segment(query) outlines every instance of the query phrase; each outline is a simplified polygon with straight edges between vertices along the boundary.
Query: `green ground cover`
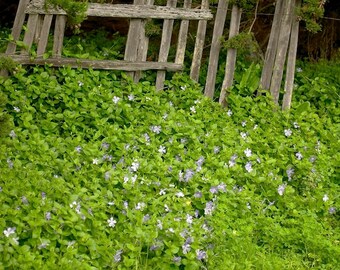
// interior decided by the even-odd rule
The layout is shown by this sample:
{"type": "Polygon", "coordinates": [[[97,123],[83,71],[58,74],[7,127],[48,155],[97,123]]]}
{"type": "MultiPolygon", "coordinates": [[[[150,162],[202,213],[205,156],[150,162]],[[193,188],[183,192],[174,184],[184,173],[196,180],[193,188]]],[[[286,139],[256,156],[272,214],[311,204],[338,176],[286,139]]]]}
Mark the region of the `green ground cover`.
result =
{"type": "Polygon", "coordinates": [[[340,146],[339,71],[339,62],[315,64],[300,63],[296,79],[295,95],[292,110],[284,113],[274,108],[268,96],[254,97],[253,74],[258,74],[256,64],[246,68],[236,75],[236,81],[229,100],[229,109],[224,109],[202,95],[202,88],[183,75],[176,75],[166,82],[166,91],[159,92],[146,80],[138,84],[132,83],[124,74],[102,71],[73,70],[68,68],[52,69],[47,67],[19,68],[9,79],[0,78],[0,92],[6,98],[0,106],[0,115],[10,117],[10,126],[0,140],[0,268],[7,269],[339,269],[340,261],[340,146]]]}

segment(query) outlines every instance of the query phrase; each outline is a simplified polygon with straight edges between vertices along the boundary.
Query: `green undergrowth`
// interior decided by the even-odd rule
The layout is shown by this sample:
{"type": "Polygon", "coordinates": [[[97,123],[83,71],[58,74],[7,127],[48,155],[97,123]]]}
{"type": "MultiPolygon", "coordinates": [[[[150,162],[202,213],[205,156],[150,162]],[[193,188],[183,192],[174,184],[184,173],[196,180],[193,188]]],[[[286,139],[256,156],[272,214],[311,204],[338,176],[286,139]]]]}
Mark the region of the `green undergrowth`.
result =
{"type": "MultiPolygon", "coordinates": [[[[340,149],[339,108],[338,99],[322,100],[323,94],[315,102],[306,94],[304,76],[309,72],[304,69],[297,81],[297,96],[291,111],[283,113],[274,107],[266,95],[256,98],[247,94],[253,90],[242,76],[232,91],[229,100],[229,109],[224,109],[201,94],[202,89],[184,75],[175,75],[173,79],[166,82],[167,91],[157,92],[149,82],[133,83],[124,75],[105,71],[58,69],[35,67],[27,70],[20,69],[7,79],[0,78],[0,90],[7,98],[4,109],[15,125],[0,142],[0,268],[9,269],[277,269],[337,269],[340,264],[340,195],[339,180],[340,149]],[[323,108],[324,103],[333,110],[323,108]]],[[[319,80],[310,76],[313,85],[318,85],[319,80]]]]}

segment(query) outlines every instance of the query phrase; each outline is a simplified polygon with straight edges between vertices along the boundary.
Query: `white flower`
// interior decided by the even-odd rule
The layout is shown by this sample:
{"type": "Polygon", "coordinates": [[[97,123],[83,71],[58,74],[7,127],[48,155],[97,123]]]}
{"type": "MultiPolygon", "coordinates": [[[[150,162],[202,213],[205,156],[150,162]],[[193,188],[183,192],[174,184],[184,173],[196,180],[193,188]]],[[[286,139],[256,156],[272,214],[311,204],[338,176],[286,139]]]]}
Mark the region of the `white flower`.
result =
{"type": "Polygon", "coordinates": [[[166,113],[162,116],[163,120],[166,120],[168,118],[168,114],[166,113]]]}
{"type": "Polygon", "coordinates": [[[13,108],[15,112],[20,112],[21,111],[19,107],[15,107],[15,105],[13,108]]]}
{"type": "Polygon", "coordinates": [[[176,195],[176,196],[180,198],[180,197],[184,197],[184,193],[180,191],[181,192],[177,192],[176,195]]]}
{"type": "Polygon", "coordinates": [[[114,220],[112,216],[111,218],[107,220],[108,224],[108,226],[114,228],[117,222],[115,219],[114,220]]]}
{"type": "Polygon", "coordinates": [[[247,133],[243,132],[240,133],[240,134],[243,139],[245,139],[247,137],[247,133]]]}
{"type": "Polygon", "coordinates": [[[303,71],[302,68],[298,67],[296,68],[296,72],[297,72],[299,73],[303,71]]]}
{"type": "Polygon", "coordinates": [[[286,129],[285,128],[284,133],[286,137],[290,137],[292,135],[292,131],[290,129],[286,129]]]}
{"type": "Polygon", "coordinates": [[[179,88],[184,91],[184,89],[185,91],[187,86],[186,85],[182,86],[179,88]]]}
{"type": "Polygon", "coordinates": [[[192,106],[191,108],[190,106],[190,110],[192,113],[196,113],[196,110],[194,106],[192,106]]]}
{"type": "Polygon", "coordinates": [[[229,117],[233,114],[231,110],[229,109],[227,112],[227,114],[229,117]]]}
{"type": "Polygon", "coordinates": [[[277,190],[280,196],[282,196],[286,188],[286,184],[283,184],[279,186],[277,190]]]}
{"type": "Polygon", "coordinates": [[[193,217],[191,215],[187,214],[186,218],[186,222],[191,225],[193,222],[193,217]]]}
{"type": "Polygon", "coordinates": [[[295,129],[298,129],[300,127],[297,122],[294,122],[293,125],[295,129]]]}
{"type": "Polygon", "coordinates": [[[81,146],[77,146],[76,148],[75,146],[75,150],[79,153],[82,151],[82,147],[81,146]]]}
{"type": "Polygon", "coordinates": [[[16,227],[10,227],[5,230],[3,232],[6,237],[9,237],[10,235],[15,233],[16,227]]]}
{"type": "Polygon", "coordinates": [[[19,245],[19,238],[17,237],[13,237],[12,239],[15,245],[19,245]]]}
{"type": "Polygon", "coordinates": [[[8,135],[12,138],[16,138],[17,136],[14,130],[11,130],[10,134],[8,135]]]}
{"type": "Polygon", "coordinates": [[[166,189],[161,189],[159,193],[159,195],[165,195],[166,193],[166,189]]]}
{"type": "Polygon", "coordinates": [[[258,126],[256,123],[253,128],[253,130],[255,130],[259,127],[258,126]]]}
{"type": "Polygon", "coordinates": [[[80,87],[84,85],[84,83],[80,81],[78,81],[78,86],[80,87]]]}
{"type": "Polygon", "coordinates": [[[164,204],[164,208],[167,213],[168,211],[169,213],[170,209],[167,204],[164,204]]]}
{"type": "Polygon", "coordinates": [[[144,202],[141,202],[137,203],[137,204],[135,208],[137,210],[143,210],[145,207],[146,206],[144,202]]]}
{"type": "Polygon", "coordinates": [[[117,104],[119,102],[120,98],[121,97],[114,96],[112,99],[113,103],[117,104]]]}
{"type": "Polygon", "coordinates": [[[250,161],[246,163],[245,168],[247,171],[248,173],[249,171],[249,173],[253,171],[252,164],[250,161]]]}
{"type": "Polygon", "coordinates": [[[300,152],[297,152],[295,155],[298,160],[302,160],[303,156],[300,152]]]}
{"type": "Polygon", "coordinates": [[[242,127],[245,127],[247,123],[248,122],[244,121],[241,123],[242,127]]]}
{"type": "Polygon", "coordinates": [[[100,164],[99,163],[99,159],[95,158],[94,158],[92,163],[96,165],[100,164]]]}
{"type": "Polygon", "coordinates": [[[159,134],[161,131],[161,126],[151,126],[150,129],[151,131],[157,134],[159,134]]]}
{"type": "Polygon", "coordinates": [[[252,151],[248,148],[245,150],[244,151],[244,155],[245,153],[246,157],[250,157],[252,155],[252,151]]]}
{"type": "Polygon", "coordinates": [[[157,220],[157,229],[158,227],[161,231],[163,229],[163,225],[161,221],[162,220],[157,220]]]}
{"type": "Polygon", "coordinates": [[[130,167],[132,171],[136,172],[139,168],[140,165],[138,161],[135,160],[131,165],[131,167],[130,167]]]}
{"type": "Polygon", "coordinates": [[[107,203],[109,206],[113,206],[115,203],[112,201],[107,203]]]}
{"type": "Polygon", "coordinates": [[[130,101],[133,101],[134,99],[134,95],[130,94],[128,97],[129,102],[130,101]]]}
{"type": "Polygon", "coordinates": [[[202,102],[198,99],[193,102],[196,104],[200,104],[202,102]]]}
{"type": "Polygon", "coordinates": [[[326,193],[323,197],[323,201],[326,202],[330,199],[329,198],[327,194],[326,193]]]}
{"type": "Polygon", "coordinates": [[[161,145],[158,150],[159,153],[164,154],[166,153],[166,147],[161,145]]]}

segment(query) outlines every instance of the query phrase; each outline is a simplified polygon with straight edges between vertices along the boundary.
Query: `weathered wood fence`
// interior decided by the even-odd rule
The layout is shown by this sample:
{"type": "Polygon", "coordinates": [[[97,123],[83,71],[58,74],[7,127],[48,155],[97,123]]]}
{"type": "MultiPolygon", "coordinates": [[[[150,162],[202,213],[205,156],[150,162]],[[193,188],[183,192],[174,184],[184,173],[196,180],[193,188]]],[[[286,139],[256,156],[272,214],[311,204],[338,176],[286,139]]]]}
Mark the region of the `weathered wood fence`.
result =
{"type": "Polygon", "coordinates": [[[162,89],[167,71],[181,71],[183,67],[189,27],[189,22],[194,20],[199,21],[197,29],[196,41],[191,68],[191,77],[196,80],[198,79],[205,37],[207,21],[214,18],[209,8],[209,0],[202,0],[201,8],[191,8],[192,0],[184,0],[183,7],[177,7],[177,0],[167,0],[167,6],[157,6],[153,4],[154,0],[134,0],[134,4],[96,4],[92,3],[88,4],[87,16],[99,17],[122,18],[131,19],[125,49],[124,60],[88,60],[62,57],[63,41],[67,18],[67,14],[61,9],[45,6],[44,0],[20,0],[12,32],[13,40],[9,45],[5,53],[21,64],[48,64],[54,66],[62,66],[67,65],[73,67],[127,71],[130,76],[136,81],[140,79],[142,70],[157,70],[156,89],[162,89]],[[146,19],[163,19],[163,24],[158,61],[147,61],[148,44],[149,40],[145,33],[146,19]],[[176,56],[174,62],[169,62],[168,59],[173,31],[174,20],[180,21],[180,27],[177,41],[176,56]],[[52,26],[54,24],[52,57],[46,59],[42,57],[45,53],[52,26]],[[24,48],[17,48],[17,43],[20,39],[27,18],[26,30],[23,36],[24,48]],[[29,54],[33,44],[36,44],[36,56],[33,60],[29,54]]]}

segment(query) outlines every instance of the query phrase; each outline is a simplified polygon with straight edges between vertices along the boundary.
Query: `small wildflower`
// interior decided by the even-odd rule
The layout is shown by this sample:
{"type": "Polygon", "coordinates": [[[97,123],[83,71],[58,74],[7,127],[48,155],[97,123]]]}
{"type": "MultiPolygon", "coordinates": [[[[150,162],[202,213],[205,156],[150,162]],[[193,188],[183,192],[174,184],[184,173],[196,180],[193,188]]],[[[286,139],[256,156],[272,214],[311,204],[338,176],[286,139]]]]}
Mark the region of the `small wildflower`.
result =
{"type": "Polygon", "coordinates": [[[113,103],[117,104],[120,100],[120,97],[114,96],[112,99],[113,103]]]}
{"type": "Polygon", "coordinates": [[[170,209],[166,203],[164,206],[164,210],[167,212],[170,212],[170,209]]]}
{"type": "Polygon", "coordinates": [[[186,217],[186,221],[190,226],[193,222],[193,217],[191,215],[187,214],[186,217]]]}
{"type": "Polygon", "coordinates": [[[196,192],[195,191],[194,197],[197,198],[202,198],[203,195],[202,192],[198,192],[200,191],[196,192]]]}
{"type": "Polygon", "coordinates": [[[131,94],[128,96],[128,100],[131,101],[133,101],[135,97],[133,96],[135,95],[131,94]]]}
{"type": "Polygon", "coordinates": [[[196,162],[196,165],[199,167],[201,167],[203,164],[205,160],[204,157],[201,156],[196,162]]]}
{"type": "Polygon", "coordinates": [[[215,153],[213,154],[218,154],[220,151],[220,147],[219,146],[215,146],[213,152],[215,153]]]}
{"type": "Polygon", "coordinates": [[[116,204],[112,201],[111,201],[107,203],[109,206],[112,206],[116,204]]]}
{"type": "Polygon", "coordinates": [[[137,210],[141,210],[142,211],[145,207],[146,206],[144,202],[138,202],[135,208],[137,210]]]}
{"type": "Polygon", "coordinates": [[[335,214],[336,212],[336,208],[334,207],[330,207],[329,210],[330,215],[331,214],[335,214]]]}
{"type": "Polygon", "coordinates": [[[12,239],[14,244],[17,245],[19,245],[19,238],[17,237],[13,237],[12,239]]]}
{"type": "Polygon", "coordinates": [[[111,218],[107,220],[108,224],[108,226],[114,228],[116,225],[117,221],[112,217],[111,218]]]}
{"type": "Polygon", "coordinates": [[[255,160],[259,163],[261,163],[261,159],[259,158],[258,158],[255,160]]]}
{"type": "Polygon", "coordinates": [[[168,114],[166,113],[162,116],[163,120],[166,120],[168,118],[168,114]]]}
{"type": "Polygon", "coordinates": [[[242,138],[242,139],[246,139],[247,135],[247,133],[243,132],[241,132],[240,135],[242,138]]]}
{"type": "Polygon", "coordinates": [[[8,158],[7,160],[8,166],[11,170],[12,169],[14,165],[15,164],[11,161],[12,160],[8,158]]]}
{"type": "Polygon", "coordinates": [[[283,184],[279,186],[277,190],[279,195],[282,196],[286,188],[286,184],[283,184]]]}
{"type": "Polygon", "coordinates": [[[84,83],[80,81],[78,81],[78,86],[81,87],[85,84],[84,83]]]}
{"type": "Polygon", "coordinates": [[[224,192],[226,192],[226,184],[224,183],[220,183],[217,187],[219,191],[224,192]]]}
{"type": "Polygon", "coordinates": [[[105,180],[109,180],[111,176],[111,172],[109,171],[108,171],[104,173],[104,178],[105,180]]]}
{"type": "Polygon", "coordinates": [[[49,242],[45,240],[46,241],[42,241],[42,242],[38,247],[38,249],[42,249],[46,248],[49,244],[49,242]]]}
{"type": "Polygon", "coordinates": [[[250,161],[246,163],[245,167],[246,171],[250,173],[251,172],[253,171],[252,164],[250,161]]]}
{"type": "Polygon", "coordinates": [[[9,134],[9,136],[13,139],[17,137],[17,136],[14,130],[11,130],[9,134]]]}
{"type": "Polygon", "coordinates": [[[180,89],[183,91],[185,91],[187,87],[188,86],[183,85],[185,86],[181,86],[180,89]]]}
{"type": "Polygon", "coordinates": [[[286,137],[290,137],[292,135],[292,131],[290,129],[286,129],[284,130],[284,134],[286,137]]]}
{"type": "Polygon", "coordinates": [[[16,229],[16,227],[10,227],[5,230],[3,232],[6,237],[9,237],[10,235],[15,233],[16,229]]]}
{"type": "Polygon", "coordinates": [[[110,146],[110,144],[106,142],[103,142],[101,145],[102,148],[106,150],[108,150],[110,146]]]}
{"type": "Polygon", "coordinates": [[[76,146],[78,147],[75,147],[76,152],[81,153],[82,149],[82,147],[80,146],[76,146]]]}
{"type": "Polygon", "coordinates": [[[196,104],[200,104],[202,102],[198,99],[193,102],[196,104]]]}
{"type": "Polygon", "coordinates": [[[194,106],[192,106],[191,108],[190,106],[190,110],[192,113],[196,113],[196,110],[194,106]]]}
{"type": "Polygon", "coordinates": [[[130,167],[133,172],[135,172],[139,169],[140,163],[139,162],[135,160],[131,165],[131,167],[130,167]]]}
{"type": "Polygon", "coordinates": [[[249,202],[247,202],[246,206],[250,211],[251,207],[251,206],[249,202]]]}
{"type": "Polygon", "coordinates": [[[246,121],[243,121],[241,124],[242,127],[245,127],[247,123],[246,121]]]}
{"type": "Polygon", "coordinates": [[[207,257],[207,253],[204,251],[200,250],[196,250],[196,256],[198,260],[205,260],[207,257]]]}
{"type": "Polygon", "coordinates": [[[194,175],[195,174],[193,170],[189,169],[188,168],[185,172],[184,178],[184,182],[188,182],[194,175]]]}
{"type": "Polygon", "coordinates": [[[188,244],[184,244],[182,247],[182,250],[183,254],[186,254],[190,252],[191,248],[192,247],[188,244]]]}
{"type": "Polygon", "coordinates": [[[301,73],[303,71],[302,68],[298,67],[297,66],[296,71],[297,73],[301,73]]]}
{"type": "Polygon", "coordinates": [[[149,214],[146,214],[143,218],[143,222],[146,222],[150,220],[151,218],[149,214]]]}
{"type": "Polygon", "coordinates": [[[325,202],[327,202],[329,199],[328,195],[326,194],[324,195],[322,200],[325,202]]]}
{"type": "Polygon", "coordinates": [[[159,193],[159,195],[165,195],[166,193],[166,189],[161,189],[159,193]]]}
{"type": "Polygon", "coordinates": [[[175,256],[173,259],[173,261],[175,264],[180,263],[182,258],[179,256],[175,256]]]}
{"type": "Polygon", "coordinates": [[[152,126],[151,125],[150,130],[156,134],[159,134],[161,131],[161,126],[152,126]]]}
{"type": "Polygon", "coordinates": [[[127,209],[128,209],[128,205],[129,205],[127,201],[124,201],[123,204],[124,208],[127,209]]]}
{"type": "Polygon", "coordinates": [[[157,220],[157,228],[161,230],[163,229],[163,225],[161,221],[162,220],[157,220]]]}
{"type": "Polygon", "coordinates": [[[286,171],[288,178],[289,181],[293,180],[292,179],[292,177],[294,174],[295,173],[294,168],[288,168],[286,171]]]}
{"type": "Polygon", "coordinates": [[[114,261],[117,263],[121,261],[121,255],[123,252],[123,250],[118,250],[114,256],[114,261]]]}
{"type": "Polygon", "coordinates": [[[229,109],[227,112],[227,114],[229,117],[233,114],[231,110],[229,109]]]}
{"type": "Polygon", "coordinates": [[[13,108],[15,112],[20,112],[21,111],[19,107],[15,107],[15,105],[13,108]]]}
{"type": "Polygon", "coordinates": [[[210,193],[214,194],[218,193],[218,187],[216,186],[212,186],[209,191],[210,191],[210,193]]]}
{"type": "Polygon", "coordinates": [[[258,126],[256,123],[253,128],[253,130],[255,130],[259,127],[258,126]]]}
{"type": "Polygon", "coordinates": [[[303,156],[300,152],[297,152],[295,155],[298,160],[302,160],[303,156]]]}
{"type": "Polygon", "coordinates": [[[98,165],[99,163],[99,159],[98,158],[94,158],[92,163],[95,165],[98,165]]]}
{"type": "Polygon", "coordinates": [[[310,162],[313,163],[316,161],[316,157],[315,156],[311,156],[309,159],[310,162]]]}
{"type": "Polygon", "coordinates": [[[246,157],[250,157],[252,155],[252,151],[248,148],[245,150],[244,151],[244,155],[245,153],[246,157]]]}
{"type": "Polygon", "coordinates": [[[158,150],[159,153],[161,154],[165,154],[167,152],[166,147],[161,145],[158,150]]]}
{"type": "Polygon", "coordinates": [[[215,206],[213,202],[211,201],[210,201],[206,203],[206,206],[204,210],[205,215],[211,215],[213,211],[215,208],[215,206]]]}
{"type": "Polygon", "coordinates": [[[180,191],[181,192],[177,192],[175,195],[180,198],[184,197],[184,193],[180,191]]]}
{"type": "Polygon", "coordinates": [[[51,220],[51,212],[46,212],[45,217],[45,218],[47,221],[51,220]]]}
{"type": "Polygon", "coordinates": [[[299,124],[296,122],[294,122],[293,125],[295,129],[296,129],[300,128],[299,124]]]}

